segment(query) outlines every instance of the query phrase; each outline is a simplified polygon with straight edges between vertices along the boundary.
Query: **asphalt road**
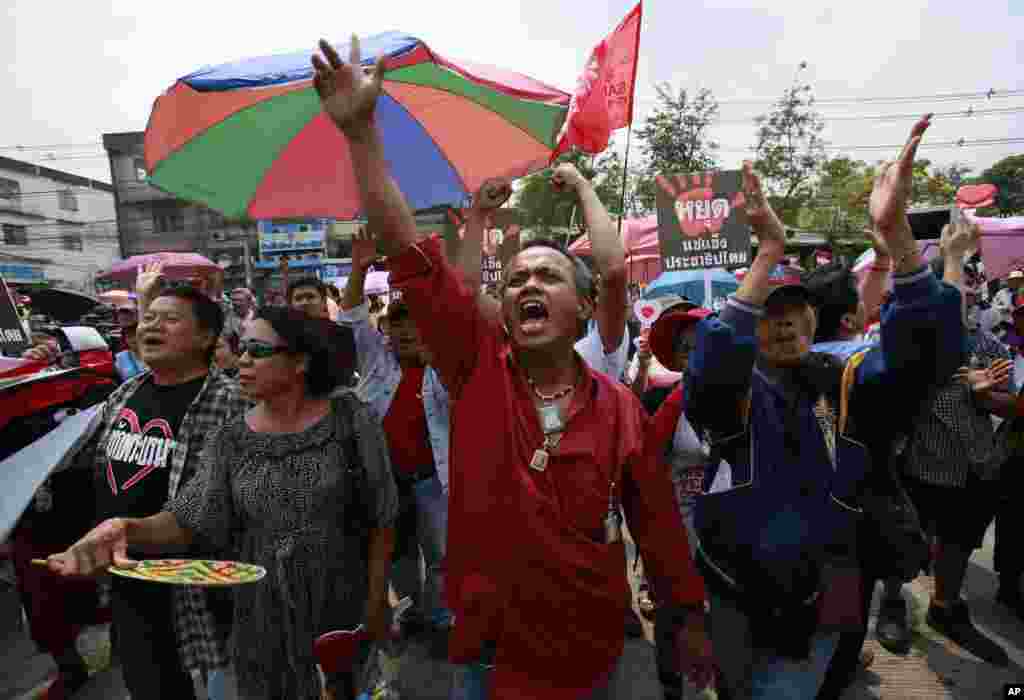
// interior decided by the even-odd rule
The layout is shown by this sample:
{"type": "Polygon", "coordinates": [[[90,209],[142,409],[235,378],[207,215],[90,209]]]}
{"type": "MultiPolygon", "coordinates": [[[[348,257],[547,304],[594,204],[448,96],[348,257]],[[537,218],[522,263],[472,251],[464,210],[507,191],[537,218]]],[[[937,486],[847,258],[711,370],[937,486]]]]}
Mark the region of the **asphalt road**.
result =
{"type": "MultiPolygon", "coordinates": [[[[949,698],[971,700],[1000,697],[1003,683],[1024,681],[1024,625],[994,601],[996,579],[992,569],[992,535],[990,531],[984,548],[974,554],[964,591],[971,604],[972,613],[979,626],[1007,649],[1011,658],[1011,667],[1004,670],[994,668],[956,648],[933,632],[923,621],[932,579],[920,578],[908,590],[915,630],[914,645],[908,657],[896,657],[871,641],[876,653],[875,663],[848,692],[843,700],[911,700],[915,698],[949,698]]],[[[0,581],[0,700],[30,700],[54,670],[52,660],[37,653],[20,625],[16,599],[11,588],[0,581]]],[[[430,700],[447,699],[452,668],[432,657],[425,646],[413,646],[404,663],[399,687],[403,698],[430,700]]],[[[646,640],[636,639],[627,644],[626,659],[631,671],[619,696],[636,700],[660,700],[661,692],[655,678],[653,648],[646,640]]],[[[117,666],[96,675],[75,700],[123,700],[128,697],[117,666]]]]}

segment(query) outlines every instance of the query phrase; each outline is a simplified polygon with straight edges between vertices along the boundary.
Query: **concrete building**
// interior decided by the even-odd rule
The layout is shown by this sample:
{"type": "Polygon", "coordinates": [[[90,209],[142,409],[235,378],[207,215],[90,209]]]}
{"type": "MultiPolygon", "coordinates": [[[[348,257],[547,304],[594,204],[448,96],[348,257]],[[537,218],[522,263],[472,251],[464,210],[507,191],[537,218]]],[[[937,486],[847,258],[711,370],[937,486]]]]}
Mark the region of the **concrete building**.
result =
{"type": "Polygon", "coordinates": [[[116,208],[117,234],[122,258],[156,252],[197,252],[215,261],[223,260],[225,265],[225,288],[229,289],[246,284],[247,279],[251,280],[251,264],[258,245],[255,223],[249,222],[229,222],[217,212],[204,206],[179,199],[147,184],[144,156],[144,132],[127,132],[103,134],[103,142],[109,158],[116,208]]]}
{"type": "Polygon", "coordinates": [[[0,272],[9,283],[27,288],[44,284],[89,292],[94,291],[94,274],[108,266],[118,255],[113,187],[109,184],[15,159],[0,156],[0,272]]]}

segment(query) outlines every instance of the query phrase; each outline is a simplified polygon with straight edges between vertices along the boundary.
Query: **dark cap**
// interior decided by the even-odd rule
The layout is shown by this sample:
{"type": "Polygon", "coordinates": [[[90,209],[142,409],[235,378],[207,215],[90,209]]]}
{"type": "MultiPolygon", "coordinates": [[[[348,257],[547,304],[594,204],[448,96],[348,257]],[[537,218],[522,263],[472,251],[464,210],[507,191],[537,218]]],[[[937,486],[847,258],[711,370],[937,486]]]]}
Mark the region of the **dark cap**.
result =
{"type": "Polygon", "coordinates": [[[676,339],[682,330],[701,321],[712,312],[708,309],[703,308],[683,298],[678,302],[664,309],[651,328],[648,341],[652,353],[661,365],[672,371],[679,371],[674,362],[676,339]]]}
{"type": "Polygon", "coordinates": [[[815,298],[808,287],[801,283],[790,283],[776,286],[769,295],[764,303],[766,307],[772,306],[776,307],[784,305],[797,304],[815,305],[815,298]]]}

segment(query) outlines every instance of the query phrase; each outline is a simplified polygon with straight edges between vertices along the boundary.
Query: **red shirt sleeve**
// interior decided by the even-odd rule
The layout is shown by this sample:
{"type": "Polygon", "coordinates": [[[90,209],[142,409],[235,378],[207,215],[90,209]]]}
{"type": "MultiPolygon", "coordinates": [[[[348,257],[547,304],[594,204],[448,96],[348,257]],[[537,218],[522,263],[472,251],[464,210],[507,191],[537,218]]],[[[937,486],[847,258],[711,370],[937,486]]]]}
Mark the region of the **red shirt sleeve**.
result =
{"type": "Polygon", "coordinates": [[[442,252],[440,238],[435,236],[406,249],[398,255],[389,258],[390,284],[400,290],[426,346],[431,352],[431,365],[439,372],[448,392],[456,397],[463,384],[472,373],[479,355],[501,342],[503,331],[499,325],[486,319],[477,307],[476,292],[468,288],[459,274],[449,265],[442,252]]]}
{"type": "MultiPolygon", "coordinates": [[[[659,595],[667,598],[667,603],[675,605],[701,605],[705,600],[704,584],[690,554],[687,532],[678,508],[668,466],[664,458],[665,441],[646,439],[642,450],[629,462],[623,485],[623,504],[629,528],[644,558],[644,565],[659,595]]],[[[649,439],[658,428],[651,429],[641,407],[636,405],[638,428],[645,431],[649,439]]],[[[665,406],[666,411],[680,410],[681,402],[678,407],[665,406]]]]}

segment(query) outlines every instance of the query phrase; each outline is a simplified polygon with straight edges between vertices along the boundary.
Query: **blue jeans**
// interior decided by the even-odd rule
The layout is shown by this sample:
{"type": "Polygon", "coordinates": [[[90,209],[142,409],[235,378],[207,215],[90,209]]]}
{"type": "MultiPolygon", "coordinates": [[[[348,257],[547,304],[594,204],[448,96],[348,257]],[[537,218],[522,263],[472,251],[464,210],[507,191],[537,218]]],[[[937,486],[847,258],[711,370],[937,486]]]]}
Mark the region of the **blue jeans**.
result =
{"type": "Polygon", "coordinates": [[[398,517],[407,524],[399,527],[398,537],[412,540],[397,545],[396,549],[404,550],[394,563],[392,571],[392,582],[400,597],[409,596],[414,602],[414,607],[423,612],[429,622],[438,626],[445,626],[451,621],[451,612],[444,606],[444,561],[446,550],[448,511],[448,497],[438,478],[434,476],[414,483],[409,488],[408,495],[403,493],[402,509],[414,509],[415,515],[407,511],[398,517]],[[426,574],[421,585],[420,570],[421,552],[426,574]]]}
{"type": "Polygon", "coordinates": [[[839,633],[819,634],[811,639],[811,654],[807,660],[796,660],[779,656],[766,650],[752,647],[748,618],[731,603],[712,595],[709,633],[723,677],[722,681],[734,698],[746,700],[766,700],[780,698],[791,700],[814,700],[823,682],[830,662],[836,650],[839,639],[839,633]]]}

